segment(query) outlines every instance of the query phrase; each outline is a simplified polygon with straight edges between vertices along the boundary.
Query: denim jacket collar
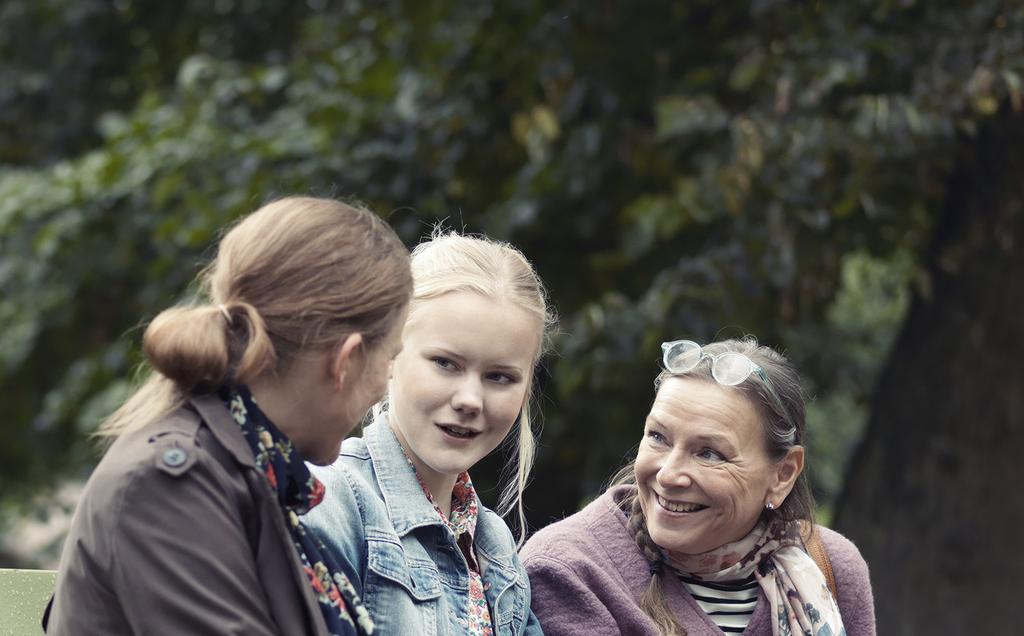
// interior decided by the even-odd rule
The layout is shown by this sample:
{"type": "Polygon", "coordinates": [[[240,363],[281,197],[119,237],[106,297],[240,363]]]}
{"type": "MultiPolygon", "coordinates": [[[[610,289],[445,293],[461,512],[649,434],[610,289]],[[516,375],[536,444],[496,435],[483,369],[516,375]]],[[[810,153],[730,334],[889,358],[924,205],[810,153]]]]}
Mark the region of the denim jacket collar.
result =
{"type": "MultiPolygon", "coordinates": [[[[431,525],[445,526],[443,521],[425,496],[396,436],[388,423],[386,415],[382,415],[375,422],[364,429],[363,438],[367,446],[382,494],[388,508],[389,516],[398,535],[403,536],[416,528],[431,525]]],[[[508,546],[494,539],[505,536],[507,529],[498,515],[488,514],[477,496],[477,501],[480,512],[477,523],[474,545],[479,557],[501,569],[514,571],[515,545],[508,546]]]]}
{"type": "Polygon", "coordinates": [[[389,426],[386,416],[381,416],[375,422],[364,429],[363,438],[369,451],[378,483],[388,510],[389,517],[398,536],[404,536],[418,527],[434,525],[444,527],[444,523],[424,494],[396,436],[389,426]]]}
{"type": "MultiPolygon", "coordinates": [[[[363,438],[367,446],[384,500],[396,534],[401,537],[420,527],[435,525],[444,528],[444,523],[424,494],[396,436],[390,427],[385,416],[380,416],[375,422],[364,429],[363,438]]],[[[516,579],[515,555],[515,544],[507,545],[495,539],[506,535],[507,529],[499,516],[487,512],[477,496],[478,507],[480,511],[475,534],[474,548],[483,571],[490,570],[490,575],[500,579],[494,582],[500,590],[516,579]]]]}

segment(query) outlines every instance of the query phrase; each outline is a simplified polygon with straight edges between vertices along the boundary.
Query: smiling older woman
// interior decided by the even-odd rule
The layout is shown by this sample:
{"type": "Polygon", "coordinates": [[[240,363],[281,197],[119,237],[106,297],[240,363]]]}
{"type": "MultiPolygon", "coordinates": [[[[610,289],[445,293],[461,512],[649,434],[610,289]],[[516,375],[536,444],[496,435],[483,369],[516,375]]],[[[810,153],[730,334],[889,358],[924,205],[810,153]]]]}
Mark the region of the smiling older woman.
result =
{"type": "Polygon", "coordinates": [[[861,636],[875,634],[873,604],[867,566],[854,545],[838,533],[813,524],[813,503],[803,469],[805,412],[798,374],[784,357],[751,339],[723,341],[704,346],[685,340],[663,344],[665,370],[656,379],[657,395],[647,418],[635,462],[620,472],[611,488],[582,511],[535,534],[522,553],[533,586],[533,609],[547,634],[800,634],[861,636]]]}

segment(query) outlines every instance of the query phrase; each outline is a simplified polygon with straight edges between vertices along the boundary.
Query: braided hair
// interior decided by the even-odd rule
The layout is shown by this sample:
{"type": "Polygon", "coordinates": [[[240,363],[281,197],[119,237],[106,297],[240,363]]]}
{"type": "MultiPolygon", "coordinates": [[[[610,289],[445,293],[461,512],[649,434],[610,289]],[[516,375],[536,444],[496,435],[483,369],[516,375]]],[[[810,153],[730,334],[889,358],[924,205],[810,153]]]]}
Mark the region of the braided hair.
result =
{"type": "Polygon", "coordinates": [[[635,485],[631,464],[614,478],[612,483],[633,483],[632,487],[619,504],[628,517],[627,529],[634,538],[636,544],[648,562],[650,573],[650,580],[639,602],[641,610],[655,622],[661,636],[687,636],[686,630],[680,625],[672,611],[668,606],[663,584],[663,576],[665,571],[663,558],[660,549],[649,534],[646,520],[635,485]]]}

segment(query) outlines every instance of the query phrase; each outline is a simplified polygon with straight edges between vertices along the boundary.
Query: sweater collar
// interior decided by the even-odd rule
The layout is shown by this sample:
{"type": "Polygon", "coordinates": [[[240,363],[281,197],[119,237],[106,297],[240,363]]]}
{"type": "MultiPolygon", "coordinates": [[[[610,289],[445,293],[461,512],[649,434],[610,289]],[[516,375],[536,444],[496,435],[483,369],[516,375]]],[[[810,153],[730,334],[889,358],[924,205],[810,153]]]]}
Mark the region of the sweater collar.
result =
{"type": "MultiPolygon", "coordinates": [[[[646,559],[628,529],[628,519],[619,506],[619,502],[634,486],[623,485],[610,488],[582,511],[587,527],[600,536],[600,540],[616,570],[620,572],[633,597],[638,603],[650,580],[650,570],[646,559]]],[[[670,608],[678,617],[687,613],[705,617],[709,625],[717,629],[685,588],[677,576],[663,573],[663,588],[670,608]]],[[[760,624],[761,614],[768,611],[766,603],[758,602],[749,624],[760,624]]]]}

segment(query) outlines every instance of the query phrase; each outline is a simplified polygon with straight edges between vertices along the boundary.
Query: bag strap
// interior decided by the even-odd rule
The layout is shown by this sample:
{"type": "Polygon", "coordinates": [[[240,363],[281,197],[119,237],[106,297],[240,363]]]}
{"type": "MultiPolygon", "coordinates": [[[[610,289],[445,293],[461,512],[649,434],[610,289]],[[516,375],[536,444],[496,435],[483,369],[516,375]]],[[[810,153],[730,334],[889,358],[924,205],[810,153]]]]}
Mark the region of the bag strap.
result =
{"type": "Polygon", "coordinates": [[[49,599],[44,610],[43,614],[41,618],[41,624],[43,632],[45,633],[48,627],[51,612],[55,594],[51,594],[49,599]]]}
{"type": "Polygon", "coordinates": [[[811,525],[809,537],[804,542],[806,550],[823,574],[833,598],[838,599],[834,574],[830,559],[826,551],[822,542],[816,524],[801,524],[805,530],[807,525],[811,525]]]}

